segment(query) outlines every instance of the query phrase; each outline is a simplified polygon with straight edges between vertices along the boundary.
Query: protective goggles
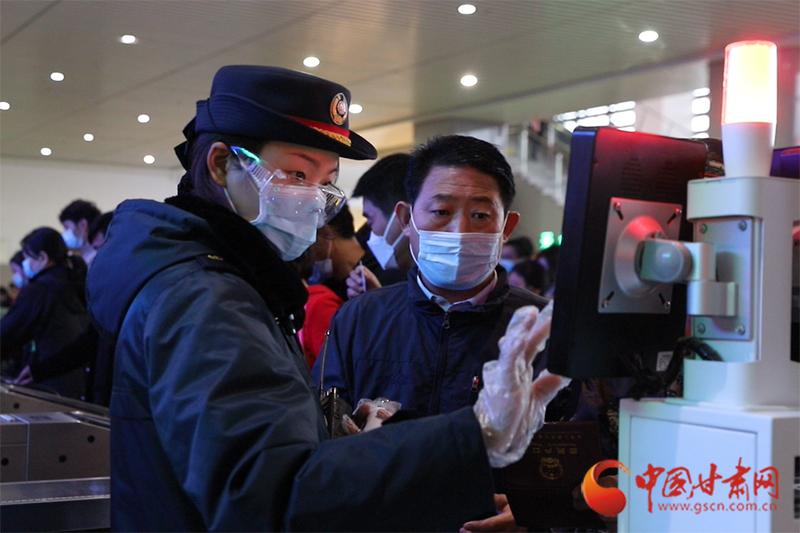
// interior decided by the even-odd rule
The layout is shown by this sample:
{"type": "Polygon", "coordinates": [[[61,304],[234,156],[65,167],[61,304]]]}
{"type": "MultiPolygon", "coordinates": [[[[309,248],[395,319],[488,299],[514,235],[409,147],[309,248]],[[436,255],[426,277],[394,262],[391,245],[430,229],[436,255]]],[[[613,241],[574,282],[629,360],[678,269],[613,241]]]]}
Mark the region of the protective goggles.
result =
{"type": "Polygon", "coordinates": [[[326,224],[338,213],[345,203],[346,197],[343,191],[332,184],[321,185],[312,183],[300,178],[289,176],[251,152],[241,147],[231,146],[231,150],[237,157],[241,165],[252,177],[260,195],[263,196],[272,192],[278,193],[281,189],[298,190],[304,190],[315,193],[324,200],[324,207],[320,206],[316,207],[320,215],[324,215],[324,223],[326,224]],[[273,190],[268,192],[268,188],[273,190]]]}

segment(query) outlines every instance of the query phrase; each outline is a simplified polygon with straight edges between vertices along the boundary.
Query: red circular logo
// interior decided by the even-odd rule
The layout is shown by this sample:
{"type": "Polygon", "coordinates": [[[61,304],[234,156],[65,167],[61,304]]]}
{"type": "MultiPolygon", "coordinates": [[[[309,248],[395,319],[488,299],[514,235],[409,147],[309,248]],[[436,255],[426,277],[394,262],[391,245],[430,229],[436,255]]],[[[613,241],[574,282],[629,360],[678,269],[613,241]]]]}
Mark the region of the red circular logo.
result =
{"type": "Polygon", "coordinates": [[[626,502],[626,498],[622,491],[614,487],[602,487],[597,482],[599,475],[605,470],[609,468],[617,468],[630,474],[630,470],[621,462],[614,460],[605,460],[596,464],[588,470],[581,485],[581,490],[587,504],[595,511],[603,515],[610,516],[616,516],[625,508],[626,502]]]}

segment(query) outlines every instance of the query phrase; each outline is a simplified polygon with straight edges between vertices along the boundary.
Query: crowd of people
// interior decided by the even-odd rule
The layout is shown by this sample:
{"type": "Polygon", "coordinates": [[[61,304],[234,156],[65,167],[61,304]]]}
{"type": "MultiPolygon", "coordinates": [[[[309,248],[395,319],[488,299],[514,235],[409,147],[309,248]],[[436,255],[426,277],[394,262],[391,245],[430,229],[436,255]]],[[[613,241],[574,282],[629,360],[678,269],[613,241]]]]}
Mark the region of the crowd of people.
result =
{"type": "Polygon", "coordinates": [[[113,213],[102,214],[95,204],[86,200],[78,199],[65,206],[58,216],[64,230],[60,232],[50,227],[39,227],[27,234],[20,243],[21,249],[12,255],[9,262],[13,280],[7,308],[0,322],[0,352],[2,356],[2,374],[5,379],[19,385],[34,387],[63,396],[108,406],[110,400],[113,357],[111,345],[100,340],[91,322],[85,292],[87,272],[98,249],[103,243],[113,213]]]}
{"type": "Polygon", "coordinates": [[[328,80],[274,67],[228,66],[216,73],[209,99],[201,100],[176,152],[186,171],[175,196],[164,201],[128,200],[103,216],[92,203],[77,199],[60,214],[64,232],[40,227],[26,236],[11,262],[17,294],[2,320],[3,375],[15,382],[110,406],[113,530],[457,530],[509,530],[516,527],[506,500],[493,492],[492,470],[518,461],[544,420],[568,420],[574,413],[581,386],[544,370],[557,246],[535,253],[530,238],[510,238],[522,216],[511,208],[516,192],[512,170],[497,147],[473,137],[453,135],[432,138],[409,153],[382,157],[360,178],[353,195],[362,198],[366,223],[358,230],[343,193],[335,185],[340,158],[376,159],[375,147],[348,128],[349,90],[328,80]],[[367,420],[349,420],[352,436],[332,440],[318,398],[323,382],[353,407],[367,400],[385,407],[362,413],[367,420]]]}

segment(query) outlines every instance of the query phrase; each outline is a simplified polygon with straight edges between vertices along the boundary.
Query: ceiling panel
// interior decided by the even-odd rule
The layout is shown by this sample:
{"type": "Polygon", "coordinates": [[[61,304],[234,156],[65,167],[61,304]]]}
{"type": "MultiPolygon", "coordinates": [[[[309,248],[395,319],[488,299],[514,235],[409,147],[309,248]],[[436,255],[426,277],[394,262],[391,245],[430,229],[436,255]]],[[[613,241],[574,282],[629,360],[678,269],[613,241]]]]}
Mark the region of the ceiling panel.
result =
{"type": "Polygon", "coordinates": [[[139,165],[145,153],[157,156],[156,166],[177,167],[171,149],[181,138],[180,130],[193,115],[196,100],[207,97],[214,72],[224,64],[270,64],[307,71],[346,84],[365,111],[350,118],[355,130],[446,117],[494,121],[523,120],[567,110],[639,97],[649,98],[702,78],[703,61],[719,58],[726,43],[745,38],[769,38],[784,46],[798,46],[800,2],[789,0],[480,0],[476,15],[457,15],[458,2],[447,0],[132,0],[1,0],[0,5],[0,98],[13,104],[11,110],[0,113],[0,156],[37,157],[40,146],[53,147],[53,159],[139,165]],[[656,29],[662,38],[646,45],[636,38],[642,29],[656,29]],[[322,63],[317,69],[305,69],[300,62],[308,55],[320,56],[322,63]],[[458,79],[469,72],[481,80],[474,88],[461,87],[458,79]],[[140,42],[128,47],[117,42],[122,33],[136,34],[140,42]],[[64,71],[67,80],[56,85],[47,78],[52,70],[64,71]],[[139,113],[150,114],[152,121],[142,126],[134,120],[139,113]],[[88,131],[97,139],[89,144],[80,139],[88,131]],[[663,66],[678,68],[671,75],[663,66]]]}

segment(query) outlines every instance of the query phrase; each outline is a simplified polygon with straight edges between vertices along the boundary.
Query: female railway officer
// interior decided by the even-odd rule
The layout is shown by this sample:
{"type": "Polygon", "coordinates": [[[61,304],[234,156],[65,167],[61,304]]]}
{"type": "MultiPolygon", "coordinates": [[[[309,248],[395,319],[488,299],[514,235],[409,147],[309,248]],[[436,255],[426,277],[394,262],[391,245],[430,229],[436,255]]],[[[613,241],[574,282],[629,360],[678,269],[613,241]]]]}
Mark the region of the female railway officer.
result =
{"type": "Polygon", "coordinates": [[[91,314],[104,334],[116,342],[115,369],[111,407],[112,529],[129,531],[204,530],[446,530],[493,512],[491,466],[499,466],[509,449],[527,448],[537,414],[562,382],[556,375],[534,384],[519,373],[547,331],[544,324],[532,329],[534,316],[520,318],[518,328],[505,336],[517,343],[501,361],[497,390],[485,390],[481,408],[469,408],[447,415],[393,424],[368,433],[329,441],[315,390],[294,333],[301,323],[306,290],[289,262],[314,242],[317,229],[333,216],[345,197],[335,186],[340,156],[355,159],[375,158],[376,150],[348,127],[349,92],[343,86],[302,73],[273,67],[227,66],[216,74],[209,99],[198,102],[196,116],[183,131],[188,141],[175,149],[187,170],[177,196],[164,201],[128,200],[116,208],[106,241],[94,261],[87,280],[91,314]]]}

